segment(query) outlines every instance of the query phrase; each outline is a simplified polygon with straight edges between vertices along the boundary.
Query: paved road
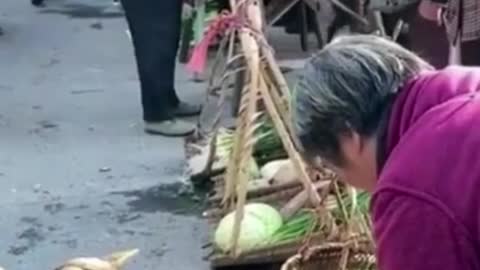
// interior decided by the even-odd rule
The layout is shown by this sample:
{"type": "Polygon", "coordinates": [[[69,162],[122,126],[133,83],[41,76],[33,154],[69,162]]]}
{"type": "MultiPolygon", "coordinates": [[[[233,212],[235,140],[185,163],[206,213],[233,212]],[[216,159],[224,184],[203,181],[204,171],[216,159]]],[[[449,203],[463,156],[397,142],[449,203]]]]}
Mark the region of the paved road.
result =
{"type": "MultiPolygon", "coordinates": [[[[48,0],[47,8],[37,9],[30,6],[28,0],[0,0],[0,25],[5,33],[0,39],[0,265],[8,269],[28,270],[37,269],[50,269],[66,259],[82,255],[99,255],[126,248],[139,247],[142,252],[127,269],[173,269],[177,270],[208,269],[207,263],[202,260],[201,245],[206,241],[205,224],[196,216],[198,204],[178,195],[182,180],[183,156],[182,140],[145,136],[141,128],[138,86],[131,45],[125,33],[126,26],[121,13],[111,6],[110,0],[48,0]]],[[[198,100],[202,87],[190,81],[180,66],[177,81],[181,96],[188,100],[198,100]]]]}

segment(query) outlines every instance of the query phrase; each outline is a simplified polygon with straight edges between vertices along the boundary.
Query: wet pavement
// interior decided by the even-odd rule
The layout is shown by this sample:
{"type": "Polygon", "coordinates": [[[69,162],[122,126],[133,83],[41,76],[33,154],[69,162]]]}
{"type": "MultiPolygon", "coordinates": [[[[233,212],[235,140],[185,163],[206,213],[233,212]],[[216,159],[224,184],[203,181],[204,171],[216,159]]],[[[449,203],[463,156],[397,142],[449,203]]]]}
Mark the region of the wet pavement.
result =
{"type": "MultiPolygon", "coordinates": [[[[142,132],[138,85],[131,45],[125,32],[127,28],[121,13],[109,0],[46,0],[47,6],[40,9],[31,7],[28,0],[0,0],[0,25],[4,33],[0,37],[0,232],[0,266],[17,270],[50,269],[67,259],[79,256],[98,256],[114,251],[137,247],[142,251],[126,269],[173,269],[177,270],[208,269],[208,264],[202,258],[206,253],[200,248],[207,241],[206,224],[197,216],[201,209],[200,197],[192,197],[185,192],[183,171],[184,159],[182,140],[148,136],[142,132]]],[[[202,85],[191,82],[180,65],[177,74],[178,93],[188,101],[201,100],[202,85]]]]}

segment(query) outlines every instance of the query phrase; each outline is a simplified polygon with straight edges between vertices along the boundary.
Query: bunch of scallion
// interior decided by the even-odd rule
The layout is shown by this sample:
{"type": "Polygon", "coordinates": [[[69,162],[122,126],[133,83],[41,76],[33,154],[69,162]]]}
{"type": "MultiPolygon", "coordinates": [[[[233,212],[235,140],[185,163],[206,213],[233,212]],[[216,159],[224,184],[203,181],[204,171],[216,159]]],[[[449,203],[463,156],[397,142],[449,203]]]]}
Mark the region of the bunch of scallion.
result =
{"type": "Polygon", "coordinates": [[[273,235],[266,245],[271,246],[297,241],[302,239],[310,233],[312,233],[319,225],[317,222],[316,214],[313,211],[305,210],[300,211],[280,227],[273,235]]]}
{"type": "Polygon", "coordinates": [[[286,157],[287,155],[283,147],[281,139],[274,127],[272,121],[264,117],[259,120],[259,123],[255,133],[256,139],[256,143],[254,147],[254,156],[259,164],[262,165],[269,161],[286,157]]]}
{"type": "Polygon", "coordinates": [[[352,194],[344,193],[337,197],[337,207],[333,211],[334,216],[340,219],[348,218],[353,215],[358,216],[368,216],[369,214],[370,194],[366,192],[355,192],[352,194]]]}
{"type": "MultiPolygon", "coordinates": [[[[301,210],[281,226],[273,235],[267,245],[276,245],[301,240],[309,234],[321,229],[322,225],[318,223],[317,214],[311,210],[301,210]]],[[[341,207],[344,207],[346,212],[354,212],[354,215],[361,215],[368,218],[369,209],[370,195],[366,192],[351,194],[356,197],[352,198],[350,194],[342,194],[342,205],[336,204],[334,202],[335,207],[329,207],[333,213],[333,215],[339,219],[343,220],[344,218],[341,213],[341,207]],[[355,210],[351,208],[355,206],[355,210]]]]}

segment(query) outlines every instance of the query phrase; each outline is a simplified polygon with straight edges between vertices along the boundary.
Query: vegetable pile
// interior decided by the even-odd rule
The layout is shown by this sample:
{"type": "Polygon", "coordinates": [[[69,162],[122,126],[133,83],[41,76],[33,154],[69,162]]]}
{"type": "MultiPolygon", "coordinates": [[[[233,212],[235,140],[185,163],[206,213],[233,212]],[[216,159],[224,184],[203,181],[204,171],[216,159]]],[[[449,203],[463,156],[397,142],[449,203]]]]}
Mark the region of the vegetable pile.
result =
{"type": "MultiPolygon", "coordinates": [[[[241,253],[285,244],[301,242],[313,235],[330,235],[331,226],[347,226],[351,222],[363,221],[361,233],[368,231],[368,208],[370,197],[366,192],[358,192],[350,188],[335,182],[334,189],[329,192],[324,205],[328,213],[327,217],[320,218],[318,212],[305,206],[291,217],[285,218],[279,213],[284,213],[267,204],[259,203],[252,203],[244,205],[244,216],[240,225],[240,230],[237,248],[241,253]]],[[[249,190],[257,188],[263,188],[270,185],[281,185],[297,183],[298,176],[292,162],[286,156],[281,140],[269,120],[261,119],[255,130],[255,141],[253,153],[248,164],[249,190]]],[[[223,253],[230,253],[233,247],[233,226],[236,212],[230,212],[221,219],[215,232],[214,241],[217,248],[223,253]]],[[[216,162],[226,165],[230,157],[234,141],[234,131],[222,129],[217,133],[215,144],[216,154],[216,162]]]]}
{"type": "MultiPolygon", "coordinates": [[[[266,204],[256,203],[246,204],[244,209],[245,213],[241,225],[238,247],[242,252],[252,251],[253,250],[302,240],[309,235],[324,229],[325,225],[320,223],[315,211],[306,209],[301,210],[292,217],[284,222],[279,212],[274,208],[266,204]]],[[[368,207],[370,196],[367,192],[359,192],[354,198],[344,195],[340,204],[333,201],[327,202],[327,209],[331,211],[338,224],[345,223],[341,208],[343,207],[345,212],[355,212],[357,217],[364,216],[368,216],[368,207]],[[356,209],[354,203],[356,200],[356,209]]],[[[235,212],[231,212],[221,220],[215,233],[215,245],[227,254],[231,249],[233,225],[235,212]]]]}

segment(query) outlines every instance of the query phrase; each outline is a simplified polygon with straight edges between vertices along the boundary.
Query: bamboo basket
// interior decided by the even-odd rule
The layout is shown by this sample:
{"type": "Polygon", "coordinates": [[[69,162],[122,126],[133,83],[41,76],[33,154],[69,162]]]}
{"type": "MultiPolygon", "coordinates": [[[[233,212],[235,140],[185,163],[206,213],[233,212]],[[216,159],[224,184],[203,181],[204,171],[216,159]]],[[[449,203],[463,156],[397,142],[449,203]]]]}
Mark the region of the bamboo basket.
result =
{"type": "MultiPolygon", "coordinates": [[[[214,249],[212,253],[206,258],[211,262],[213,268],[220,268],[238,266],[265,265],[263,267],[283,264],[282,270],[301,270],[320,269],[324,270],[357,269],[374,269],[375,261],[370,239],[365,236],[358,236],[351,239],[341,240],[343,232],[337,231],[328,236],[314,233],[308,240],[300,239],[287,243],[259,248],[241,254],[237,258],[214,249]]],[[[302,185],[298,183],[290,185],[276,186],[266,189],[251,190],[247,194],[247,202],[262,202],[274,206],[283,206],[302,190],[302,185]]],[[[228,213],[227,209],[223,208],[217,196],[214,194],[209,198],[210,208],[204,212],[204,217],[208,222],[211,232],[215,230],[221,218],[228,213]]],[[[223,185],[223,174],[212,179],[215,189],[221,190],[223,185]]],[[[320,178],[318,182],[327,182],[333,180],[330,178],[320,178]]],[[[332,198],[324,204],[332,205],[332,198]]],[[[212,247],[213,243],[207,246],[212,247]]]]}
{"type": "Polygon", "coordinates": [[[316,270],[320,269],[325,270],[352,269],[371,270],[375,269],[375,257],[371,254],[367,252],[353,251],[349,251],[349,255],[344,255],[342,248],[334,248],[327,245],[315,247],[319,250],[306,260],[299,257],[292,257],[282,265],[281,270],[316,270]]]}

